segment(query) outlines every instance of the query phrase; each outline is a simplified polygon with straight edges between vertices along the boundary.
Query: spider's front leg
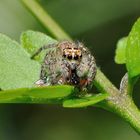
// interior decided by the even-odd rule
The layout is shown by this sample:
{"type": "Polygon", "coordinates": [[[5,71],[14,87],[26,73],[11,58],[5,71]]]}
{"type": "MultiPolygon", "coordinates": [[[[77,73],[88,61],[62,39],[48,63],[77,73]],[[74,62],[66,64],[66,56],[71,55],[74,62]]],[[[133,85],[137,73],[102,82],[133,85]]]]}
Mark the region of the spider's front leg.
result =
{"type": "Polygon", "coordinates": [[[44,63],[43,63],[41,67],[40,78],[39,80],[34,83],[38,86],[47,86],[51,85],[50,78],[51,80],[50,76],[47,75],[46,71],[48,67],[48,65],[44,63]]]}
{"type": "MultiPolygon", "coordinates": [[[[49,68],[50,64],[48,59],[47,61],[47,57],[51,56],[47,54],[46,55],[43,62],[42,62],[40,75],[40,79],[34,83],[38,86],[46,86],[51,85],[51,81],[50,83],[51,79],[50,81],[51,77],[49,76],[48,76],[46,71],[48,70],[49,72],[49,68]]],[[[48,49],[57,47],[56,46],[55,42],[54,44],[51,44],[45,45],[39,48],[31,57],[31,59],[33,59],[42,52],[42,51],[48,49]]]]}
{"type": "Polygon", "coordinates": [[[59,80],[58,79],[58,84],[62,85],[63,84],[69,84],[70,82],[70,77],[71,73],[70,69],[68,65],[64,60],[61,65],[61,76],[59,80]]]}
{"type": "Polygon", "coordinates": [[[90,56],[89,63],[89,68],[87,76],[88,84],[87,82],[88,86],[91,86],[91,87],[88,88],[91,88],[92,87],[92,82],[94,80],[97,70],[96,63],[95,62],[95,58],[92,56],[90,56]]]}
{"type": "Polygon", "coordinates": [[[38,55],[44,50],[51,48],[55,48],[56,46],[55,42],[54,44],[51,44],[45,45],[39,48],[31,57],[31,59],[33,59],[38,55]]]}
{"type": "Polygon", "coordinates": [[[80,81],[79,86],[81,90],[86,90],[90,88],[91,88],[93,79],[95,78],[96,72],[96,65],[94,57],[88,52],[86,52],[83,56],[83,57],[79,66],[77,69],[77,74],[80,78],[80,81]]]}

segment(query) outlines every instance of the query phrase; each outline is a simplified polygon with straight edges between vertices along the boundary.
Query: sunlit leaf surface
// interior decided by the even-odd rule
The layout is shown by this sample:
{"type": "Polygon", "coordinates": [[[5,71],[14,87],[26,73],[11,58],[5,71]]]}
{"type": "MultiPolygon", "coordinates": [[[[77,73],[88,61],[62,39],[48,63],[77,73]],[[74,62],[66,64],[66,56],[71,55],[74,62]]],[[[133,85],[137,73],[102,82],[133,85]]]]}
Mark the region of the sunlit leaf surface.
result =
{"type": "Polygon", "coordinates": [[[105,94],[99,94],[93,95],[89,97],[85,97],[87,96],[81,98],[75,99],[69,99],[64,101],[63,104],[64,107],[75,108],[83,107],[90,106],[91,106],[105,99],[109,96],[107,93],[103,93],[105,94]]]}
{"type": "Polygon", "coordinates": [[[132,77],[136,76],[140,74],[140,17],[133,26],[131,31],[128,37],[126,52],[126,64],[129,76],[132,77]]]}
{"type": "Polygon", "coordinates": [[[43,87],[27,88],[23,88],[19,89],[11,90],[0,91],[0,103],[56,103],[60,100],[67,97],[73,93],[73,89],[75,89],[71,86],[49,86],[47,87],[43,87]]]}
{"type": "MultiPolygon", "coordinates": [[[[24,49],[25,47],[25,49],[30,55],[31,56],[40,48],[44,46],[47,46],[49,44],[57,43],[55,42],[57,41],[48,36],[40,32],[32,31],[25,31],[27,32],[23,32],[20,39],[21,40],[21,44],[24,49]]],[[[39,62],[43,62],[42,61],[45,55],[48,50],[44,50],[36,57],[35,57],[39,62]]]]}
{"type": "Polygon", "coordinates": [[[124,64],[126,61],[126,49],[127,41],[127,37],[123,37],[125,38],[120,39],[117,44],[116,52],[115,57],[115,62],[119,64],[124,64]]]}
{"type": "Polygon", "coordinates": [[[38,79],[40,71],[40,64],[35,61],[30,59],[29,54],[16,42],[12,40],[8,37],[4,35],[0,34],[0,88],[3,90],[9,89],[13,89],[27,87],[31,87],[33,86],[35,81],[38,79]]]}

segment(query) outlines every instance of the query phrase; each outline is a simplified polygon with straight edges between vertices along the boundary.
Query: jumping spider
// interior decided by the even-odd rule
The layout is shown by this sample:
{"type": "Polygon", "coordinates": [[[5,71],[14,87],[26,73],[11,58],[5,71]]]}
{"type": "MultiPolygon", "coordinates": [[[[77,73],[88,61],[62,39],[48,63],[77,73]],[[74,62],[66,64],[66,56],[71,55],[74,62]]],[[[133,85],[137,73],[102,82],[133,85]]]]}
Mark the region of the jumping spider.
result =
{"type": "Polygon", "coordinates": [[[40,78],[36,83],[36,85],[41,86],[55,85],[60,84],[64,84],[73,85],[77,87],[82,91],[86,89],[91,85],[92,85],[92,82],[96,74],[96,65],[94,57],[93,57],[88,49],[81,43],[80,42],[62,41],[62,42],[51,44],[42,47],[31,57],[33,58],[37,55],[43,50],[50,48],[54,48],[52,49],[50,49],[46,55],[43,62],[41,67],[40,78]]]}

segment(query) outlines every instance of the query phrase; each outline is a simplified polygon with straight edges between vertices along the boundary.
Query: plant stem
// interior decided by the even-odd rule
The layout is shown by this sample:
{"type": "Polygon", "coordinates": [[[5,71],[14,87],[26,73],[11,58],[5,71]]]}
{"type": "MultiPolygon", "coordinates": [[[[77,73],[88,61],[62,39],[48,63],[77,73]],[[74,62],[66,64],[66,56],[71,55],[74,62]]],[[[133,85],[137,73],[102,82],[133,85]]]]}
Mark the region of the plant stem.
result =
{"type": "Polygon", "coordinates": [[[129,96],[124,95],[126,96],[121,95],[123,96],[116,96],[113,100],[109,100],[105,103],[107,103],[106,106],[111,109],[111,110],[117,114],[130,124],[140,135],[140,112],[134,103],[131,97],[129,96]]]}
{"type": "MultiPolygon", "coordinates": [[[[117,114],[127,121],[140,135],[140,112],[134,103],[131,97],[128,95],[121,93],[120,92],[105,76],[98,68],[97,72],[96,77],[94,81],[95,86],[102,92],[105,93],[107,93],[111,96],[100,106],[117,114]]],[[[23,2],[28,8],[38,19],[57,39],[66,39],[71,40],[71,39],[53,19],[48,15],[46,11],[44,11],[40,5],[36,2],[33,0],[22,0],[23,2]]]]}
{"type": "Polygon", "coordinates": [[[98,69],[97,71],[97,75],[96,75],[94,83],[97,88],[103,93],[105,92],[110,94],[109,98],[104,102],[103,103],[100,107],[101,107],[117,114],[123,118],[125,120],[140,134],[140,112],[134,103],[131,97],[127,94],[120,93],[118,89],[110,82],[102,72],[98,69]]]}
{"type": "Polygon", "coordinates": [[[52,18],[49,14],[45,11],[44,10],[35,0],[22,0],[22,1],[26,7],[30,10],[37,19],[45,26],[56,39],[61,40],[68,39],[69,41],[70,37],[69,38],[68,34],[66,34],[64,30],[61,28],[60,27],[52,18]]]}

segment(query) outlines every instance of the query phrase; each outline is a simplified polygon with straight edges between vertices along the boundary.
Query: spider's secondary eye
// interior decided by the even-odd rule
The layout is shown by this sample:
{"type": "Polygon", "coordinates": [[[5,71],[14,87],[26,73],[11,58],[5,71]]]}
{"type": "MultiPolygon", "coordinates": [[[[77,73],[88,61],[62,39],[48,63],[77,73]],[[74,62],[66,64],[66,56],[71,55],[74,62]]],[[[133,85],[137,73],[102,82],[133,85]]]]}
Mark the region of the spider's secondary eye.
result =
{"type": "Polygon", "coordinates": [[[78,56],[76,56],[75,55],[74,60],[78,60],[78,56]]]}
{"type": "Polygon", "coordinates": [[[65,53],[64,55],[63,53],[63,57],[66,57],[65,53]]]}
{"type": "Polygon", "coordinates": [[[68,56],[68,59],[71,60],[72,58],[72,56],[68,56]]]}

